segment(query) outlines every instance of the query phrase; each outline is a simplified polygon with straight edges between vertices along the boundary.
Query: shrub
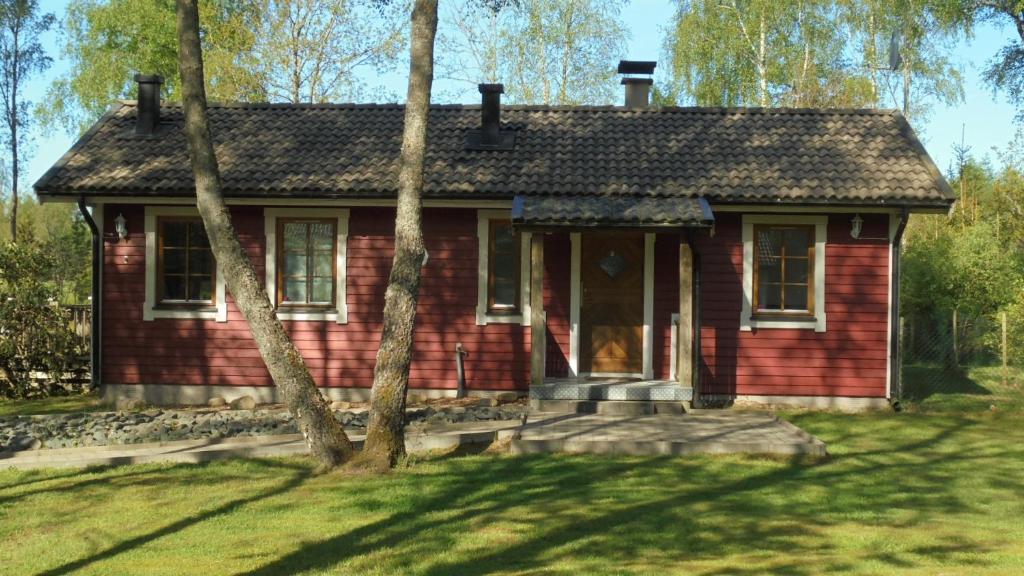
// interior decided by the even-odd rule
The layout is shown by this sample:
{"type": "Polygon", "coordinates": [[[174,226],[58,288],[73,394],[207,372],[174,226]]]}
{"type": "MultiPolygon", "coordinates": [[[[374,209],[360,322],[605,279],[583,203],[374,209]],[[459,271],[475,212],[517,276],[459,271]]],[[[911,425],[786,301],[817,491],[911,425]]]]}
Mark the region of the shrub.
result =
{"type": "Polygon", "coordinates": [[[54,256],[53,251],[29,238],[18,243],[7,242],[0,246],[0,395],[10,397],[23,397],[41,392],[49,392],[51,383],[60,379],[69,370],[80,351],[73,331],[70,313],[58,305],[58,288],[53,279],[59,267],[69,263],[61,263],[54,256]]]}

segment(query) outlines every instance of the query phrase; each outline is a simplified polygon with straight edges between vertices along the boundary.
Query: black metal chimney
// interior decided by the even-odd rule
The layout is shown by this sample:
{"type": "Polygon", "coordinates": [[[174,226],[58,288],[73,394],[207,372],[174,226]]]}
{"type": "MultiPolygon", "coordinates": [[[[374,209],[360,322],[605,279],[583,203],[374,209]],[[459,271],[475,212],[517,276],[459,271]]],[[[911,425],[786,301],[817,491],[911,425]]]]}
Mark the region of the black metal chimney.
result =
{"type": "Polygon", "coordinates": [[[156,131],[160,120],[160,89],[164,80],[162,76],[156,75],[150,75],[136,74],[134,78],[138,85],[136,135],[151,135],[156,131]]]}
{"type": "Polygon", "coordinates": [[[466,135],[465,148],[469,150],[514,150],[516,138],[515,129],[501,129],[501,95],[504,91],[503,84],[496,83],[494,84],[479,84],[478,88],[482,96],[481,111],[481,125],[479,129],[470,130],[466,135]]]}
{"type": "Polygon", "coordinates": [[[645,108],[649,106],[650,90],[653,81],[650,77],[653,73],[656,66],[656,61],[633,61],[621,60],[618,67],[618,74],[641,74],[648,77],[627,76],[623,78],[621,82],[625,87],[625,108],[645,108]]]}
{"type": "Polygon", "coordinates": [[[504,90],[503,84],[478,84],[479,91],[482,95],[481,116],[481,146],[497,146],[500,142],[500,128],[501,112],[500,108],[501,96],[504,90]]]}

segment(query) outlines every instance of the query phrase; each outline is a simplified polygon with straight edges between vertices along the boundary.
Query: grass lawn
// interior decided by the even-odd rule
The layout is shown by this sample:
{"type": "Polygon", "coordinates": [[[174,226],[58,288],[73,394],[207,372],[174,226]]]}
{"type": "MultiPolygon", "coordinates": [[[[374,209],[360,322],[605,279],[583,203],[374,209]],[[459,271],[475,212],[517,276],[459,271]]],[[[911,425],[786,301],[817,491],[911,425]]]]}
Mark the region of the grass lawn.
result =
{"type": "Polygon", "coordinates": [[[744,457],[467,456],[426,458],[384,477],[311,476],[309,462],[299,459],[220,462],[206,465],[151,465],[77,471],[0,472],[0,574],[413,574],[443,576],[458,574],[966,574],[1024,574],[1024,415],[1000,412],[968,415],[914,413],[853,415],[797,412],[786,417],[829,443],[832,459],[818,463],[744,457]]]}
{"type": "Polygon", "coordinates": [[[102,403],[96,394],[78,394],[67,396],[26,400],[17,400],[0,398],[0,416],[46,414],[76,412],[89,412],[111,410],[110,406],[102,403]]]}

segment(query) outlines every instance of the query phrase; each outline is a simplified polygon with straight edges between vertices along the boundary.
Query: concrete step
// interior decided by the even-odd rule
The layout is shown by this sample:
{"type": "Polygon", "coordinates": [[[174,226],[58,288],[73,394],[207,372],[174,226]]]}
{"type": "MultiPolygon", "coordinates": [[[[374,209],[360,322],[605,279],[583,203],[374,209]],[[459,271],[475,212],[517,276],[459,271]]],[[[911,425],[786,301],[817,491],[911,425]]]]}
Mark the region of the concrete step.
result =
{"type": "Polygon", "coordinates": [[[615,416],[640,416],[660,414],[680,415],[685,412],[682,402],[663,401],[626,401],[604,400],[597,401],[585,400],[550,400],[531,398],[530,403],[531,410],[539,412],[551,412],[577,414],[595,414],[615,416]]]}
{"type": "Polygon", "coordinates": [[[630,381],[610,381],[583,379],[556,379],[546,381],[542,384],[531,386],[529,395],[531,399],[548,400],[607,400],[630,401],[662,401],[683,402],[692,400],[693,392],[691,387],[680,386],[679,382],[664,380],[630,381]]]}

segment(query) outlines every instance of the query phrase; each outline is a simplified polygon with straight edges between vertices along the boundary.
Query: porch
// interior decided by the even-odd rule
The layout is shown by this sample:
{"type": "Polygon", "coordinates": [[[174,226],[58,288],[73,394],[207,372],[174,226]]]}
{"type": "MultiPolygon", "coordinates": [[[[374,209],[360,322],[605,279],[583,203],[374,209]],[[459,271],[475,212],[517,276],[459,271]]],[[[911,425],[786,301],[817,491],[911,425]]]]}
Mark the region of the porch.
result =
{"type": "Polygon", "coordinates": [[[513,203],[512,226],[528,235],[529,260],[523,268],[525,294],[529,294],[529,323],[531,334],[531,359],[530,396],[532,400],[686,402],[694,400],[695,364],[700,344],[693,331],[699,310],[699,266],[695,266],[693,230],[708,228],[715,221],[707,202],[703,198],[595,197],[558,198],[517,196],[513,203]],[[555,252],[554,266],[568,271],[568,300],[555,307],[563,315],[557,319],[562,355],[548,367],[548,317],[543,296],[545,284],[545,234],[568,233],[568,251],[555,252]],[[675,252],[666,257],[665,248],[675,252]]]}

